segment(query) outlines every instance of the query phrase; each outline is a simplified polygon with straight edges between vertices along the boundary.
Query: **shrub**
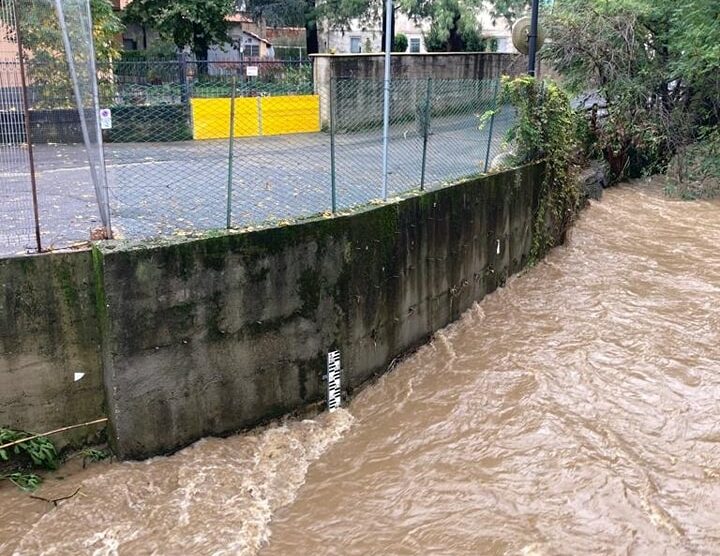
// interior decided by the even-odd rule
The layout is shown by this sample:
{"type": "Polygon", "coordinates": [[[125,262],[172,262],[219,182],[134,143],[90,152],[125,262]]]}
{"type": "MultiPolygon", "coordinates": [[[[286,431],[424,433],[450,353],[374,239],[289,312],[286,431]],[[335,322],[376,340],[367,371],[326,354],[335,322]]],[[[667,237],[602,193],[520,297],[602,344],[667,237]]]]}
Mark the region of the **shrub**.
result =
{"type": "MultiPolygon", "coordinates": [[[[10,481],[23,490],[34,490],[41,482],[41,478],[27,470],[34,468],[40,468],[52,470],[57,469],[60,462],[59,457],[54,445],[49,439],[42,437],[37,437],[0,450],[0,463],[5,471],[0,471],[0,480],[5,479],[10,481]]],[[[6,428],[0,428],[0,446],[33,436],[28,433],[6,428]]]]}
{"type": "Polygon", "coordinates": [[[400,33],[395,35],[395,36],[392,48],[392,52],[406,52],[408,48],[408,40],[406,35],[400,33]]]}
{"type": "Polygon", "coordinates": [[[189,115],[186,105],[159,105],[157,106],[125,106],[113,108],[113,128],[106,131],[105,139],[109,142],[166,142],[192,140],[192,133],[189,123],[189,115]]]}

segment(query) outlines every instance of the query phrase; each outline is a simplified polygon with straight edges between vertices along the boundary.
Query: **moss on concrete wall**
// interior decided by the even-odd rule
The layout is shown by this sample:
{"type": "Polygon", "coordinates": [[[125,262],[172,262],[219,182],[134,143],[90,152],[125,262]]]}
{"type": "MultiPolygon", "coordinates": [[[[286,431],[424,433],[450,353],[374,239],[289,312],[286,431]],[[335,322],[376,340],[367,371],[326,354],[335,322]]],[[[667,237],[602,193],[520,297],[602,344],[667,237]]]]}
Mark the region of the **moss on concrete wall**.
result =
{"type": "Polygon", "coordinates": [[[114,441],[121,457],[139,458],[176,449],[206,435],[224,434],[323,399],[324,354],[333,349],[342,350],[345,386],[351,390],[385,368],[395,357],[419,345],[526,264],[531,243],[532,213],[541,181],[542,166],[538,165],[471,181],[352,214],[241,234],[234,233],[152,247],[115,245],[101,253],[106,305],[105,382],[114,422],[114,441]]]}
{"type": "MultiPolygon", "coordinates": [[[[351,214],[243,233],[211,233],[201,239],[177,239],[143,243],[106,242],[89,251],[0,260],[0,425],[37,431],[88,421],[106,413],[112,423],[108,434],[121,458],[141,458],[174,450],[203,437],[229,433],[322,400],[326,352],[341,349],[345,389],[353,390],[375,374],[384,371],[394,358],[424,343],[432,333],[459,317],[471,304],[504,283],[508,276],[526,266],[532,241],[532,217],[542,181],[543,165],[532,166],[473,180],[351,214]],[[73,382],[74,372],[87,373],[81,382],[73,382]]],[[[81,443],[97,431],[80,430],[60,441],[81,443]]]]}
{"type": "MultiPolygon", "coordinates": [[[[104,416],[100,354],[100,335],[98,327],[95,277],[92,272],[91,253],[83,252],[5,259],[0,260],[0,426],[39,432],[90,421],[104,416]],[[84,377],[75,382],[75,373],[84,373],[84,377]]],[[[78,445],[97,435],[98,429],[79,429],[55,438],[59,447],[69,444],[78,445]]]]}

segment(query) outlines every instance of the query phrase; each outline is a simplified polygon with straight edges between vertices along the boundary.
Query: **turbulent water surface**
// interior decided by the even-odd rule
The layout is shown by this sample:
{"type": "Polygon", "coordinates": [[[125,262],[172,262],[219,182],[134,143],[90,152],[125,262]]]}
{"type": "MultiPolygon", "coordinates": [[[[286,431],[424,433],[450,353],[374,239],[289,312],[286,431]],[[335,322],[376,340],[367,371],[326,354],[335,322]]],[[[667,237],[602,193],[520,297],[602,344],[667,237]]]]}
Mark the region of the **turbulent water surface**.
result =
{"type": "Polygon", "coordinates": [[[41,494],[48,497],[81,491],[56,508],[0,485],[0,554],[396,554],[720,554],[720,204],[675,202],[664,198],[657,184],[639,183],[616,188],[584,212],[567,245],[484,301],[353,401],[347,409],[311,420],[293,421],[232,438],[204,440],[175,455],[146,462],[91,466],[87,471],[64,469],[65,480],[49,479],[41,494]]]}

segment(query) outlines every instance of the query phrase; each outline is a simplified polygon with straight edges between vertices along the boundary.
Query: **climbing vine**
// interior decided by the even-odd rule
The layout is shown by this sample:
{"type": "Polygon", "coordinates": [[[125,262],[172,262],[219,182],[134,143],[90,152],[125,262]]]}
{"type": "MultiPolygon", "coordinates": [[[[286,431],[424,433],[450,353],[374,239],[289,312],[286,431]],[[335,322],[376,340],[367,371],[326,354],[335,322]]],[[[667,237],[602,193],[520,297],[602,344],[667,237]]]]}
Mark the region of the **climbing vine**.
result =
{"type": "Polygon", "coordinates": [[[576,215],[580,205],[580,191],[576,180],[579,137],[582,119],[572,110],[568,97],[560,87],[551,82],[543,82],[529,76],[503,79],[503,104],[511,104],[517,111],[515,123],[508,132],[507,139],[514,144],[514,163],[521,164],[543,159],[547,165],[533,224],[533,242],[530,257],[532,261],[537,261],[552,247],[562,242],[576,215]]]}

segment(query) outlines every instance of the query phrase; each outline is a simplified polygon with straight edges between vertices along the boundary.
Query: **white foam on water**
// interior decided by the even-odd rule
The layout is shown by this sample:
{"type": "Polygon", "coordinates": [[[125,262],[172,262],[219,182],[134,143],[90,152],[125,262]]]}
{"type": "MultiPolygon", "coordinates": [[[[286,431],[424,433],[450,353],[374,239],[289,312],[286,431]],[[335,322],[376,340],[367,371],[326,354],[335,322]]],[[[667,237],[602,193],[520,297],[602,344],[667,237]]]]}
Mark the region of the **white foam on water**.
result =
{"type": "Polygon", "coordinates": [[[224,439],[205,439],[169,457],[117,464],[82,482],[80,494],[44,515],[20,542],[14,553],[18,555],[42,554],[47,556],[73,553],[112,556],[118,554],[207,554],[221,555],[254,554],[269,540],[271,518],[277,509],[292,503],[304,482],[309,467],[352,426],[354,419],[348,411],[340,409],[331,414],[325,413],[312,420],[288,421],[253,432],[224,439]]]}

